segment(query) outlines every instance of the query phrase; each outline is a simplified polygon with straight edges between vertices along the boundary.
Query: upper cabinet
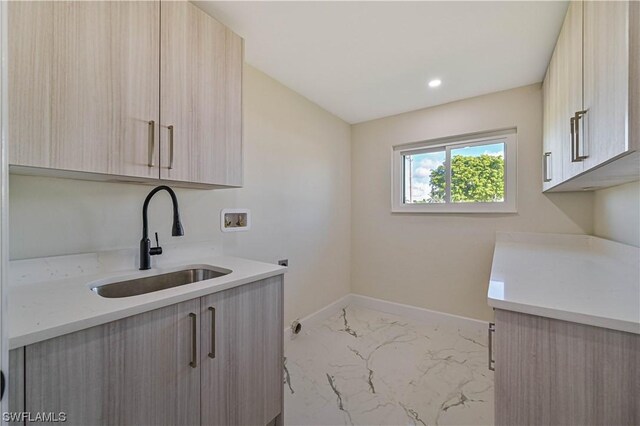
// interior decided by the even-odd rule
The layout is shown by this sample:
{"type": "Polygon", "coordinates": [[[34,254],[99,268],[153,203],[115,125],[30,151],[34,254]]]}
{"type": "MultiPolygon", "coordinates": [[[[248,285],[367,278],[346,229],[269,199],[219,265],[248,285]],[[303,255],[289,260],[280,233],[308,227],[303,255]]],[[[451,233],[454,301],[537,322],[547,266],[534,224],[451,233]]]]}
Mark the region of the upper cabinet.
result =
{"type": "Polygon", "coordinates": [[[188,2],[162,2],[161,64],[160,85],[162,126],[160,135],[162,150],[161,178],[167,180],[238,186],[242,185],[242,89],[243,39],[193,5],[188,2]]]}
{"type": "Polygon", "coordinates": [[[640,59],[640,5],[636,2],[577,2],[571,2],[543,84],[544,103],[543,190],[568,191],[600,188],[640,179],[638,119],[640,97],[640,79],[638,63],[640,59]]]}
{"type": "Polygon", "coordinates": [[[570,4],[548,69],[543,88],[544,104],[544,151],[543,155],[544,165],[544,175],[543,184],[545,190],[557,185],[569,176],[574,176],[583,170],[582,163],[562,162],[566,158],[571,158],[570,130],[574,112],[580,110],[582,106],[582,3],[575,2],[570,4]]]}
{"type": "Polygon", "coordinates": [[[197,187],[240,186],[242,182],[242,83],[243,41],[239,36],[188,2],[131,1],[133,2],[9,2],[9,157],[12,172],[87,179],[155,182],[159,179],[173,181],[175,185],[197,187]]]}
{"type": "Polygon", "coordinates": [[[157,177],[158,172],[147,166],[147,144],[153,132],[148,123],[158,122],[159,48],[159,3],[151,2],[9,2],[9,9],[9,152],[11,164],[42,168],[141,177],[157,177]]]}
{"type": "MultiPolygon", "coordinates": [[[[586,1],[583,6],[584,25],[583,54],[584,61],[583,74],[583,109],[587,111],[584,115],[584,141],[586,152],[584,162],[585,170],[594,167],[629,150],[630,142],[627,136],[627,120],[629,120],[629,2],[620,2],[586,1]]],[[[639,52],[633,52],[637,57],[639,52]]],[[[637,74],[636,79],[640,78],[637,74]]]]}

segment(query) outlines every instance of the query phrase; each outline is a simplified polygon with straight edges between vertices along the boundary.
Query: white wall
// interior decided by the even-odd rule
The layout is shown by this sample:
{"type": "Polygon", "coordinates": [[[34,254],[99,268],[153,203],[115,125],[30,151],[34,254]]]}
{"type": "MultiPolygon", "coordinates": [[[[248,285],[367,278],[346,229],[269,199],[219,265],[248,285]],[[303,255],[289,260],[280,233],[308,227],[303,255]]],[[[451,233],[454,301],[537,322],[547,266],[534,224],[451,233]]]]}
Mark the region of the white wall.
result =
{"type": "Polygon", "coordinates": [[[486,296],[496,231],[519,231],[569,233],[591,233],[593,216],[592,193],[541,194],[542,95],[540,85],[532,85],[354,125],[352,131],[352,292],[478,319],[491,319],[492,313],[486,302],[486,296]],[[392,145],[448,136],[511,127],[518,128],[518,214],[390,214],[390,154],[392,145]]]}
{"type": "MultiPolygon", "coordinates": [[[[245,138],[245,188],[213,191],[177,189],[185,235],[179,239],[170,237],[171,211],[169,197],[162,193],[154,198],[150,207],[150,230],[159,232],[161,242],[211,241],[227,254],[270,262],[283,258],[289,258],[290,268],[285,280],[285,322],[306,315],[350,292],[350,126],[254,68],[246,65],[244,78],[245,138]],[[250,232],[222,234],[219,229],[219,211],[227,207],[246,207],[252,210],[253,228],[250,232]]],[[[11,255],[13,259],[85,252],[137,246],[140,238],[142,201],[152,187],[142,185],[88,182],[12,175],[10,179],[10,233],[11,255]]]]}
{"type": "Polygon", "coordinates": [[[595,192],[594,207],[594,234],[598,236],[638,247],[640,247],[640,181],[631,183],[597,191],[595,192]]]}
{"type": "MultiPolygon", "coordinates": [[[[170,201],[163,193],[154,199],[150,211],[150,230],[159,232],[161,243],[210,241],[227,254],[271,262],[288,257],[291,266],[285,284],[285,321],[304,316],[351,292],[480,319],[491,319],[491,311],[485,302],[495,231],[590,233],[637,245],[640,238],[638,212],[640,185],[636,183],[596,192],[592,193],[541,194],[540,189],[541,169],[540,164],[542,117],[540,85],[528,86],[350,126],[249,65],[245,67],[244,83],[245,131],[245,188],[225,190],[177,190],[186,235],[180,239],[170,238],[170,201]],[[411,215],[390,213],[390,149],[395,144],[514,126],[518,126],[518,214],[462,215],[411,215]],[[254,212],[252,232],[223,234],[219,231],[219,210],[226,207],[248,207],[254,212]]],[[[10,182],[10,218],[11,258],[18,259],[137,246],[141,230],[141,203],[151,187],[142,185],[87,182],[11,175],[10,182]]]]}

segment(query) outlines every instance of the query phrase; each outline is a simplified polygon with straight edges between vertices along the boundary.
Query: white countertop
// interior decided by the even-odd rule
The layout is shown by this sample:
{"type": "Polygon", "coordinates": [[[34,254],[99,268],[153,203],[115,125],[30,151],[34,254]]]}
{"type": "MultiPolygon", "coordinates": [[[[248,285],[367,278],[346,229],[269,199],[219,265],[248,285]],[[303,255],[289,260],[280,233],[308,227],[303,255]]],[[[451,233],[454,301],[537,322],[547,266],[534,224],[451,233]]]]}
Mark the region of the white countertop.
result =
{"type": "Polygon", "coordinates": [[[208,256],[201,258],[189,258],[189,260],[164,261],[161,266],[145,271],[140,271],[133,268],[115,271],[105,271],[103,267],[96,267],[97,273],[84,271],[92,254],[12,262],[10,276],[14,277],[9,290],[9,345],[12,349],[151,310],[199,297],[284,273],[288,269],[277,265],[231,257],[208,256]],[[188,267],[204,267],[215,269],[227,269],[233,272],[220,277],[150,293],[124,298],[103,298],[90,289],[98,283],[102,283],[130,279],[174,271],[188,267]],[[38,280],[47,275],[54,279],[35,282],[26,278],[30,272],[38,269],[34,274],[38,280]],[[78,274],[69,273],[71,269],[78,270],[78,274]],[[65,273],[57,274],[62,268],[65,273]]]}
{"type": "Polygon", "coordinates": [[[640,334],[640,249],[591,236],[580,235],[515,233],[497,233],[487,301],[491,307],[628,332],[640,334]]]}

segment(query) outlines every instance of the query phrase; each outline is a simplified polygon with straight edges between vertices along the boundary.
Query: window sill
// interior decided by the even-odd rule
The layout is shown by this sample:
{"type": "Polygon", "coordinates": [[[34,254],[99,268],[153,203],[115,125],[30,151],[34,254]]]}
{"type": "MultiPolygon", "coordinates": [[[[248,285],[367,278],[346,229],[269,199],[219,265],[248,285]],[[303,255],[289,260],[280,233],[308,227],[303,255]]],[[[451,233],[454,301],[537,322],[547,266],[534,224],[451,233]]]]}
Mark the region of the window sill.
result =
{"type": "Polygon", "coordinates": [[[517,214],[517,207],[502,203],[497,205],[493,203],[461,203],[459,204],[422,204],[393,206],[391,210],[392,213],[427,214],[489,214],[493,213],[508,214],[517,214]]]}

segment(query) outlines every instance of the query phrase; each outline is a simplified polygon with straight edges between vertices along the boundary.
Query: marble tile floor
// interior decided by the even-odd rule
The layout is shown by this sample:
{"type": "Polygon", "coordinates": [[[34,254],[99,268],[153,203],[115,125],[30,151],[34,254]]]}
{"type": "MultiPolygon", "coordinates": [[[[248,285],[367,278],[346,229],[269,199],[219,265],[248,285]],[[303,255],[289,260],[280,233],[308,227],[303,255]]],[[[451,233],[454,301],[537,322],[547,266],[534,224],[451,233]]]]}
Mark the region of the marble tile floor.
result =
{"type": "Polygon", "coordinates": [[[468,327],[448,323],[428,324],[352,305],[321,323],[303,330],[294,338],[285,342],[285,425],[493,425],[493,373],[487,369],[487,342],[486,329],[471,322],[468,327]]]}

